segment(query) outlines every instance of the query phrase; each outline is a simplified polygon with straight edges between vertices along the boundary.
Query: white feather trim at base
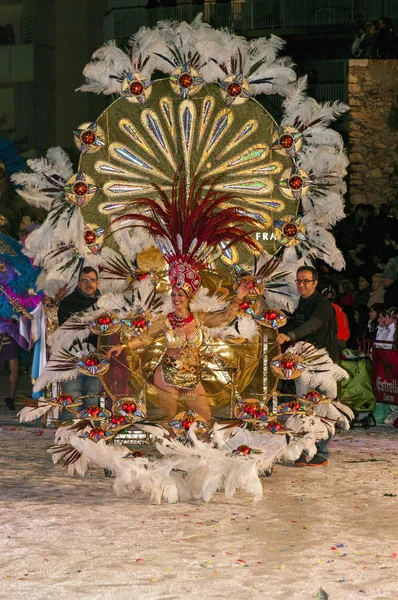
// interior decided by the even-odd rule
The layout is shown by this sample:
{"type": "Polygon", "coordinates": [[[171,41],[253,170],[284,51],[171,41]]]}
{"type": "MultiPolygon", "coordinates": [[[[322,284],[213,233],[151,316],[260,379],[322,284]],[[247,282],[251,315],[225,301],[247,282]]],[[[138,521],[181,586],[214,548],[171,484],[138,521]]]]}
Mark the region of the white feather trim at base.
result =
{"type": "Polygon", "coordinates": [[[312,350],[316,353],[317,358],[306,363],[304,360],[306,366],[299,378],[295,379],[296,392],[298,396],[304,396],[307,391],[315,388],[321,390],[324,394],[333,399],[337,397],[337,382],[341,380],[350,377],[348,373],[338,365],[334,363],[327,353],[326,349],[318,349],[306,342],[298,342],[294,345],[289,347],[287,351],[291,354],[295,354],[299,356],[303,353],[308,353],[312,350]]]}
{"type": "Polygon", "coordinates": [[[27,406],[17,413],[17,415],[21,423],[31,422],[42,417],[51,411],[53,406],[49,404],[43,404],[45,405],[34,407],[27,406]]]}

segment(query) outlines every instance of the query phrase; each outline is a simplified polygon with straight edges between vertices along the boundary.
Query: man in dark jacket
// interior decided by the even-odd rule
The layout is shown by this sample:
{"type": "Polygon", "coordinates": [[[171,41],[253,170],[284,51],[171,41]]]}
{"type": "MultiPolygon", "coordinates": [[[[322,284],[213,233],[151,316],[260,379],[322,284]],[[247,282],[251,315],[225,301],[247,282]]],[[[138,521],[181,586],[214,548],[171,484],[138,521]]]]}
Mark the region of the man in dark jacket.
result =
{"type": "Polygon", "coordinates": [[[288,341],[303,340],[308,342],[319,348],[325,348],[334,362],[337,362],[339,356],[336,337],[337,329],[336,320],[334,310],[330,302],[319,293],[316,289],[318,282],[318,275],[316,270],[312,267],[301,267],[296,274],[296,285],[301,297],[299,303],[292,319],[282,330],[278,337],[278,342],[281,344],[288,341]]]}
{"type": "MultiPolygon", "coordinates": [[[[318,282],[318,274],[315,268],[306,266],[298,268],[296,275],[296,285],[301,297],[293,318],[284,328],[282,332],[278,335],[277,340],[280,344],[290,341],[301,340],[306,341],[319,348],[325,348],[334,362],[338,360],[338,349],[336,336],[337,328],[335,313],[332,304],[316,290],[318,282]]],[[[318,453],[307,463],[303,455],[296,463],[299,466],[322,466],[327,465],[328,447],[329,439],[317,443],[318,453]]]]}
{"type": "MultiPolygon", "coordinates": [[[[60,326],[76,313],[88,310],[94,306],[100,294],[98,287],[98,276],[96,271],[91,267],[84,267],[81,271],[79,277],[78,284],[71,294],[67,296],[60,302],[58,310],[58,320],[60,326]]],[[[74,397],[83,396],[88,396],[83,402],[81,409],[94,404],[98,404],[98,395],[101,388],[101,384],[98,378],[82,374],[79,374],[76,379],[68,381],[62,383],[62,392],[70,395],[74,397]]],[[[81,343],[97,346],[97,336],[90,334],[87,339],[81,343]]],[[[66,418],[72,414],[64,411],[63,418],[66,418]]]]}

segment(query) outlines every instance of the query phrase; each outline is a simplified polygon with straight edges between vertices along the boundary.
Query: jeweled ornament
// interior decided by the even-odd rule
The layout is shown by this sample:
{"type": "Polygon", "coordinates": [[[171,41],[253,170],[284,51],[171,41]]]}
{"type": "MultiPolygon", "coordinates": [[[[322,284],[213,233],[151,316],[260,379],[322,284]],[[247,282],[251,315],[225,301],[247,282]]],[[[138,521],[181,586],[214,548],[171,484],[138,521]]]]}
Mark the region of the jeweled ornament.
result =
{"type": "Polygon", "coordinates": [[[256,411],[260,409],[260,404],[258,403],[247,403],[243,405],[243,409],[244,413],[251,415],[253,415],[256,411]]]}
{"type": "Polygon", "coordinates": [[[93,130],[87,130],[81,134],[81,140],[85,145],[89,146],[95,143],[96,139],[96,136],[93,130]]]}
{"type": "Polygon", "coordinates": [[[88,190],[88,185],[82,181],[77,181],[72,187],[72,193],[78,196],[83,196],[87,194],[88,190]]]}
{"type": "Polygon", "coordinates": [[[103,437],[105,436],[105,432],[100,428],[93,428],[89,433],[90,438],[103,437]]]}
{"type": "Polygon", "coordinates": [[[97,320],[98,325],[110,325],[112,322],[112,318],[107,314],[105,314],[98,317],[97,320]]]}
{"type": "Polygon", "coordinates": [[[267,429],[273,433],[275,433],[283,430],[283,426],[282,425],[279,421],[275,420],[273,420],[269,422],[267,426],[267,429]]]}
{"type": "Polygon", "coordinates": [[[121,425],[125,423],[125,419],[124,416],[113,416],[111,419],[111,424],[114,425],[121,425]]]}
{"type": "Polygon", "coordinates": [[[281,360],[281,367],[284,369],[293,369],[295,366],[295,361],[292,359],[290,358],[285,359],[287,358],[281,360]]]}
{"type": "Polygon", "coordinates": [[[122,410],[127,413],[130,414],[134,413],[137,409],[137,405],[133,402],[126,402],[122,404],[122,410]]]}
{"type": "Polygon", "coordinates": [[[271,321],[276,319],[278,315],[277,314],[275,311],[267,311],[264,316],[265,316],[266,319],[271,321]]]}
{"type": "Polygon", "coordinates": [[[135,80],[129,85],[129,89],[130,93],[134,96],[140,96],[144,91],[144,85],[140,82],[142,81],[135,80]]]}
{"type": "Polygon", "coordinates": [[[241,454],[246,455],[250,454],[251,450],[251,449],[249,446],[245,445],[240,445],[236,450],[241,454]]]}
{"type": "Polygon", "coordinates": [[[66,406],[71,404],[74,402],[74,398],[71,395],[67,394],[62,394],[58,397],[58,401],[64,406],[66,406]]]}
{"type": "Polygon", "coordinates": [[[188,415],[183,419],[181,424],[184,430],[187,431],[189,430],[191,426],[195,421],[196,420],[194,416],[190,416],[188,415]]]}
{"type": "Polygon", "coordinates": [[[84,234],[84,239],[86,244],[92,244],[96,241],[96,237],[95,233],[91,230],[86,230],[84,234]]]}
{"type": "Polygon", "coordinates": [[[181,87],[188,88],[193,84],[193,78],[191,74],[185,72],[181,74],[178,79],[178,82],[181,87]]]}
{"type": "Polygon", "coordinates": [[[285,223],[287,224],[283,225],[282,230],[284,235],[289,238],[293,238],[297,235],[298,229],[297,225],[293,223],[285,223]]]}
{"type": "Polygon", "coordinates": [[[291,148],[293,146],[294,142],[293,136],[289,134],[282,134],[284,135],[280,136],[279,141],[280,146],[285,149],[291,148]]]}
{"type": "Polygon", "coordinates": [[[294,190],[296,191],[302,188],[304,182],[302,177],[298,175],[293,175],[289,180],[289,187],[294,190]]]}
{"type": "Polygon", "coordinates": [[[235,98],[239,96],[240,95],[242,91],[242,87],[239,83],[235,82],[231,82],[227,87],[227,91],[228,95],[235,98]]]}
{"type": "Polygon", "coordinates": [[[90,416],[94,417],[98,416],[101,412],[101,408],[95,405],[94,405],[87,408],[86,411],[90,416]]]}
{"type": "Polygon", "coordinates": [[[86,359],[85,358],[84,364],[88,367],[96,366],[99,364],[99,360],[95,357],[90,357],[86,359]]]}

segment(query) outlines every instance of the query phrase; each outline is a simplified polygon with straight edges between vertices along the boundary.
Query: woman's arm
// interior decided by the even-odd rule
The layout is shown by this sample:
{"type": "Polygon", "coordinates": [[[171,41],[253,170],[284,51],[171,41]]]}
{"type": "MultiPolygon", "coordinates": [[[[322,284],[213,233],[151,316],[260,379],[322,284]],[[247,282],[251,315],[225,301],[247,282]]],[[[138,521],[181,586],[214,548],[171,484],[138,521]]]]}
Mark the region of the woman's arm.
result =
{"type": "Polygon", "coordinates": [[[131,351],[139,349],[144,347],[152,343],[163,332],[164,323],[163,319],[159,318],[148,328],[148,330],[141,335],[130,339],[125,343],[114,346],[108,350],[107,355],[108,360],[113,354],[117,358],[121,353],[121,352],[127,349],[131,351]]]}
{"type": "Polygon", "coordinates": [[[204,313],[201,319],[203,325],[212,328],[218,327],[231,321],[235,317],[238,312],[240,305],[244,300],[246,296],[253,287],[254,286],[253,281],[247,280],[241,283],[237,291],[237,295],[233,298],[229,304],[224,310],[213,313],[204,313]]]}

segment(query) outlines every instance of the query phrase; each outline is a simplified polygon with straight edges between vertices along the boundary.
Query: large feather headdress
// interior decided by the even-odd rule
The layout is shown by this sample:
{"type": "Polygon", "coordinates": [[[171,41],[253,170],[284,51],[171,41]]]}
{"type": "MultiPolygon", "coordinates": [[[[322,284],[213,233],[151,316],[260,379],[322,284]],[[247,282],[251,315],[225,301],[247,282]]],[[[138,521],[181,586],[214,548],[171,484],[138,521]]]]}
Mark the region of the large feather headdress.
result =
{"type": "Polygon", "coordinates": [[[172,287],[182,288],[190,298],[198,291],[201,282],[199,272],[216,259],[217,248],[221,243],[225,249],[237,243],[242,243],[256,252],[261,253],[262,249],[251,237],[251,231],[244,231],[243,226],[259,226],[255,219],[238,206],[231,206],[231,202],[236,196],[215,191],[214,187],[217,182],[203,182],[197,186],[197,178],[189,185],[185,174],[175,177],[170,198],[159,186],[154,186],[158,193],[159,201],[148,198],[139,198],[131,202],[131,206],[140,206],[143,211],[126,214],[113,220],[112,231],[127,227],[142,227],[154,238],[169,266],[169,277],[172,287]]]}

